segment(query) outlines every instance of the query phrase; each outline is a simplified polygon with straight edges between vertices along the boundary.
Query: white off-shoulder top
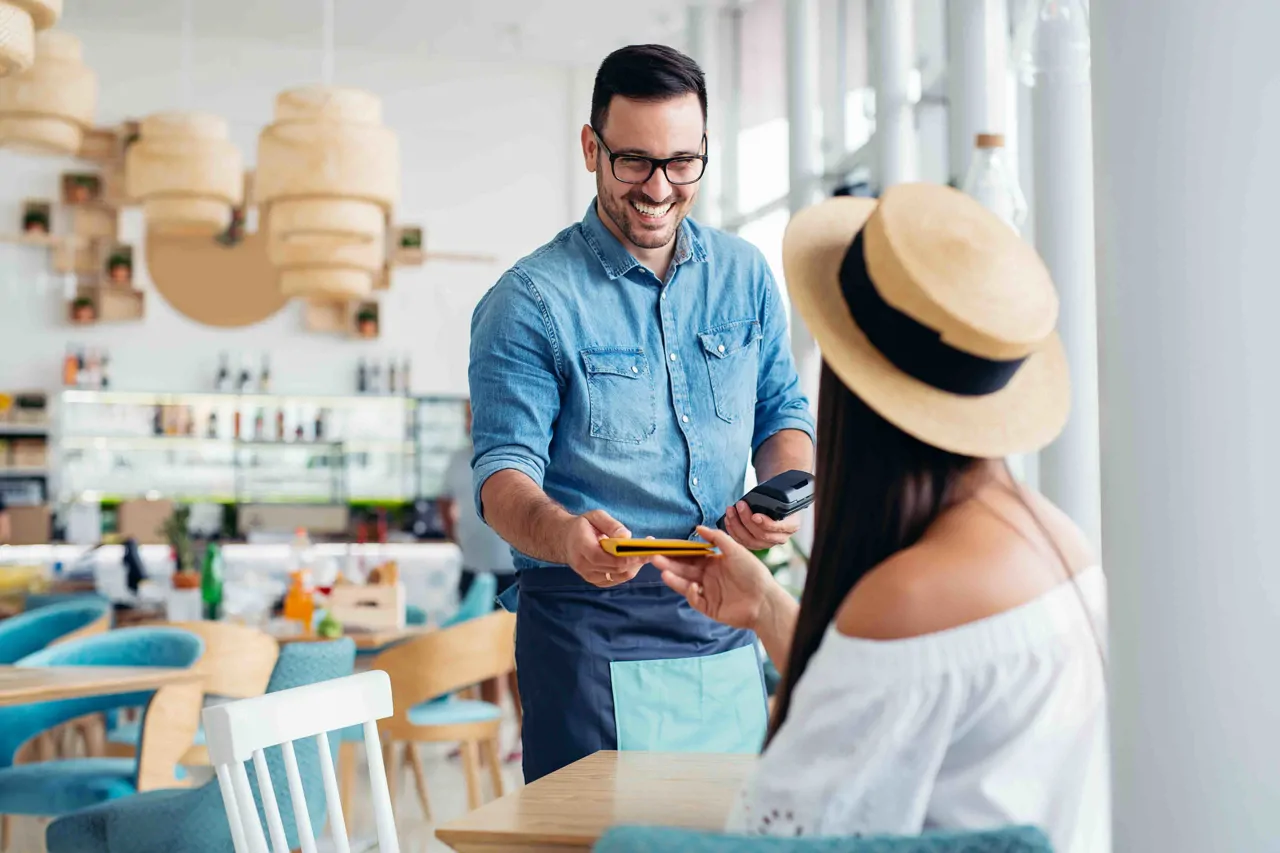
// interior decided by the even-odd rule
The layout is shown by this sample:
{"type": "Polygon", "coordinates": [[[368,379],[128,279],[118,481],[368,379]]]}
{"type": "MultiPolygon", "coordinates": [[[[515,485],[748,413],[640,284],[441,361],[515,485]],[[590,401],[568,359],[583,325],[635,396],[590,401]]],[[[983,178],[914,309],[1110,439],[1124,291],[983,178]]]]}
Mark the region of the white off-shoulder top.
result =
{"type": "Polygon", "coordinates": [[[795,689],[789,715],[741,792],[729,820],[730,831],[782,836],[913,834],[930,829],[980,829],[1012,824],[1033,824],[1048,833],[1058,853],[1106,853],[1110,850],[1109,773],[1105,675],[1099,644],[1106,643],[1106,580],[1100,567],[1093,567],[1018,608],[949,630],[901,640],[879,641],[847,637],[831,626],[795,689]]]}

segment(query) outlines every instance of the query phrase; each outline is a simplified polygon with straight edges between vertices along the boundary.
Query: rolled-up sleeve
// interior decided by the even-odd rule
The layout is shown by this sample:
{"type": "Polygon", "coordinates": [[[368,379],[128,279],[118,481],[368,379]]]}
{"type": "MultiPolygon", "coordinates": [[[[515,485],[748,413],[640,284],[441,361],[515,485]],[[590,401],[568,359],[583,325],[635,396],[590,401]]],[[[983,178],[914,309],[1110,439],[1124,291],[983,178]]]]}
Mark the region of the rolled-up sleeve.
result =
{"type": "Polygon", "coordinates": [[[768,439],[782,430],[793,429],[803,431],[815,440],[815,427],[809,401],[802,390],[791,351],[786,319],[779,289],[762,256],[758,262],[759,275],[764,278],[763,337],[758,382],[752,449],[753,453],[768,439]]]}
{"type": "Polygon", "coordinates": [[[484,519],[484,508],[480,497],[483,484],[497,472],[509,469],[521,471],[541,487],[545,473],[552,432],[560,407],[561,374],[556,339],[547,309],[534,283],[517,270],[506,273],[477,306],[472,319],[469,378],[473,416],[472,435],[475,451],[471,466],[476,510],[484,519]]]}

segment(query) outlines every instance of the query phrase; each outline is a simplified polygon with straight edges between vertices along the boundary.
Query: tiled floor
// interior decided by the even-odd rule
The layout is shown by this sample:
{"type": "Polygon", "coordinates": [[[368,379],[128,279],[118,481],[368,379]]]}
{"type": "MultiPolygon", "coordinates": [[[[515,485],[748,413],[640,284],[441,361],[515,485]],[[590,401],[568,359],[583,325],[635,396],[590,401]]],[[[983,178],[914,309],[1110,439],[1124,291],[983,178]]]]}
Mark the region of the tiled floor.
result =
{"type": "MultiPolygon", "coordinates": [[[[395,810],[402,853],[436,853],[450,849],[434,838],[434,827],[439,823],[447,823],[467,811],[465,780],[460,759],[447,757],[453,745],[425,744],[419,746],[424,764],[433,821],[425,818],[419,803],[410,768],[400,763],[395,810]]],[[[364,750],[360,749],[362,765],[357,775],[357,791],[351,824],[348,829],[351,836],[353,853],[371,853],[378,849],[372,812],[370,807],[367,768],[363,765],[364,750]]],[[[28,818],[15,818],[9,853],[44,853],[45,821],[28,818]]],[[[504,765],[503,777],[507,793],[522,783],[521,766],[517,763],[504,765]]],[[[517,742],[514,723],[508,710],[501,743],[504,754],[517,742]]],[[[482,791],[486,799],[490,796],[487,772],[482,772],[482,791]]],[[[319,845],[321,853],[330,853],[335,849],[326,837],[319,845]]]]}

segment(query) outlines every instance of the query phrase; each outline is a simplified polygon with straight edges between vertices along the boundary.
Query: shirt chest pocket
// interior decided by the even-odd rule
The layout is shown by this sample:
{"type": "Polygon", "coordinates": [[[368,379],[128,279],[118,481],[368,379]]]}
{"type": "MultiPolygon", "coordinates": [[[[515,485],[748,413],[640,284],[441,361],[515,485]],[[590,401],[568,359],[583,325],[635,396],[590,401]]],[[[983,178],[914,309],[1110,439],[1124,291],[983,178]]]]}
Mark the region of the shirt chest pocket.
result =
{"type": "Polygon", "coordinates": [[[699,334],[706,362],[717,415],[727,423],[735,423],[754,412],[758,380],[761,328],[758,320],[750,319],[722,325],[699,334]]]}
{"type": "Polygon", "coordinates": [[[638,444],[648,439],[656,430],[656,403],[651,372],[643,349],[606,347],[581,351],[589,395],[590,436],[606,440],[638,444]]]}

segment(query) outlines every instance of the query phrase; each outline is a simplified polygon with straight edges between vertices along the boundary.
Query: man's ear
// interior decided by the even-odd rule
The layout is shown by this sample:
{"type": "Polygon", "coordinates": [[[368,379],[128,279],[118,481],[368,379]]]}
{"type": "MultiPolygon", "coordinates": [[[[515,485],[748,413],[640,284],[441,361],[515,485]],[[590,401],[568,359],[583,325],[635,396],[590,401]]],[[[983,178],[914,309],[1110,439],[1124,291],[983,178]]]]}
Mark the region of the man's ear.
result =
{"type": "Polygon", "coordinates": [[[581,142],[585,165],[588,172],[595,173],[597,169],[599,148],[598,142],[593,131],[589,125],[584,125],[581,131],[581,142]]]}

